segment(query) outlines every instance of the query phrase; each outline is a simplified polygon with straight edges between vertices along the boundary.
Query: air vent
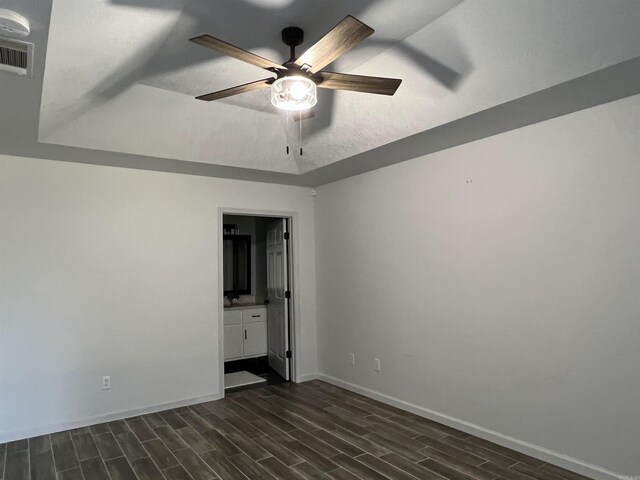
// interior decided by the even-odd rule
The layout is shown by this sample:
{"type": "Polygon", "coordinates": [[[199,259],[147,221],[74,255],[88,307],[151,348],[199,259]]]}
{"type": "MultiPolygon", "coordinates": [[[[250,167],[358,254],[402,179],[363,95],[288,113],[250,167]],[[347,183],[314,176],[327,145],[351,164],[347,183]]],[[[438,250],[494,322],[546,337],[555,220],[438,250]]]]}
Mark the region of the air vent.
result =
{"type": "Polygon", "coordinates": [[[22,75],[31,76],[32,70],[33,44],[6,38],[0,36],[0,70],[2,70],[22,75]]]}

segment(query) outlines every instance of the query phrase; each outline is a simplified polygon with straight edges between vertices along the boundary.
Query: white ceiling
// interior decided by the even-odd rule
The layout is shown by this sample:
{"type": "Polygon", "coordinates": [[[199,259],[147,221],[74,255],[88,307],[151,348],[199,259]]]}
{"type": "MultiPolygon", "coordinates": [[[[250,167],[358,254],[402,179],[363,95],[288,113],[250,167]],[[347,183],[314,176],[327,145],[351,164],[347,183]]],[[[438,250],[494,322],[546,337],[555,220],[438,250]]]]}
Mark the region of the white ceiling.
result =
{"type": "MultiPolygon", "coordinates": [[[[50,0],[0,0],[0,4],[31,18],[37,56],[35,77],[20,83],[12,77],[13,100],[0,100],[0,107],[14,108],[23,90],[42,90],[39,111],[31,104],[25,117],[11,120],[24,128],[7,140],[15,144],[10,153],[33,150],[59,158],[62,154],[103,157],[107,151],[125,167],[128,159],[157,158],[159,162],[180,161],[186,165],[219,165],[262,171],[263,179],[302,177],[315,170],[451,122],[640,56],[640,2],[633,0],[351,0],[133,0],[55,0],[51,6],[50,0]],[[300,53],[349,13],[377,30],[371,37],[328,68],[335,71],[402,78],[403,83],[394,97],[321,90],[315,118],[303,122],[304,155],[286,155],[285,146],[298,147],[298,125],[277,114],[269,104],[268,90],[255,91],[218,102],[199,102],[193,96],[269,76],[268,72],[217,54],[186,41],[192,36],[208,33],[276,61],[284,61],[288,53],[280,38],[280,29],[293,24],[304,29],[306,37],[300,53]],[[451,80],[447,89],[436,78],[451,80]]],[[[224,176],[243,176],[247,170],[225,170],[224,176]]],[[[24,102],[34,103],[32,94],[24,102]]]]}

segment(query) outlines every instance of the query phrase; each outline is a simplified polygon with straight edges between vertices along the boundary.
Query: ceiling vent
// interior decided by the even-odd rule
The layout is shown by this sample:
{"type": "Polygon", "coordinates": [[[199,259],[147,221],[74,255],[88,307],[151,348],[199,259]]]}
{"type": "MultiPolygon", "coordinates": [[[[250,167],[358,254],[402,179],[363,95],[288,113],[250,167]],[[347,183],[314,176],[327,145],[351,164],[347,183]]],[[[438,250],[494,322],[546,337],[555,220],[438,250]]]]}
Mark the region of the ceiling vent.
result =
{"type": "Polygon", "coordinates": [[[20,75],[24,75],[31,77],[32,73],[33,53],[33,44],[16,40],[0,37],[0,70],[16,73],[20,75]]]}

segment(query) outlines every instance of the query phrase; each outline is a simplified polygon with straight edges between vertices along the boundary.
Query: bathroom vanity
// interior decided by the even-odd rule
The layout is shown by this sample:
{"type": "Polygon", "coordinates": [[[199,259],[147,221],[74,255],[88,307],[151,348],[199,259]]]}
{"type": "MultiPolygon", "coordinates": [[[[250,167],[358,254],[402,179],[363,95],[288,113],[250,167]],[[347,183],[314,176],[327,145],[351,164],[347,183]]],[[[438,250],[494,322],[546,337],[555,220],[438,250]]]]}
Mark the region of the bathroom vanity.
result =
{"type": "Polygon", "coordinates": [[[267,355],[267,307],[264,305],[237,305],[224,308],[224,357],[225,361],[256,357],[267,355]]]}

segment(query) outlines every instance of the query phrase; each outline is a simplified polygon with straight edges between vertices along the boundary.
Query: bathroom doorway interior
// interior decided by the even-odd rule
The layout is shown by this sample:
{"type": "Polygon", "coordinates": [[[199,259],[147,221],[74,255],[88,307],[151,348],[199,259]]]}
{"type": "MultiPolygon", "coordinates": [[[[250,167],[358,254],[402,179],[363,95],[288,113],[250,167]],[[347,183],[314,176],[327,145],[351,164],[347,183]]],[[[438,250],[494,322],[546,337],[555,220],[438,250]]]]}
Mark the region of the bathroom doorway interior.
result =
{"type": "Polygon", "coordinates": [[[222,258],[224,299],[223,319],[224,369],[225,392],[233,391],[289,381],[292,376],[292,278],[291,218],[251,215],[223,214],[222,258]]]}

